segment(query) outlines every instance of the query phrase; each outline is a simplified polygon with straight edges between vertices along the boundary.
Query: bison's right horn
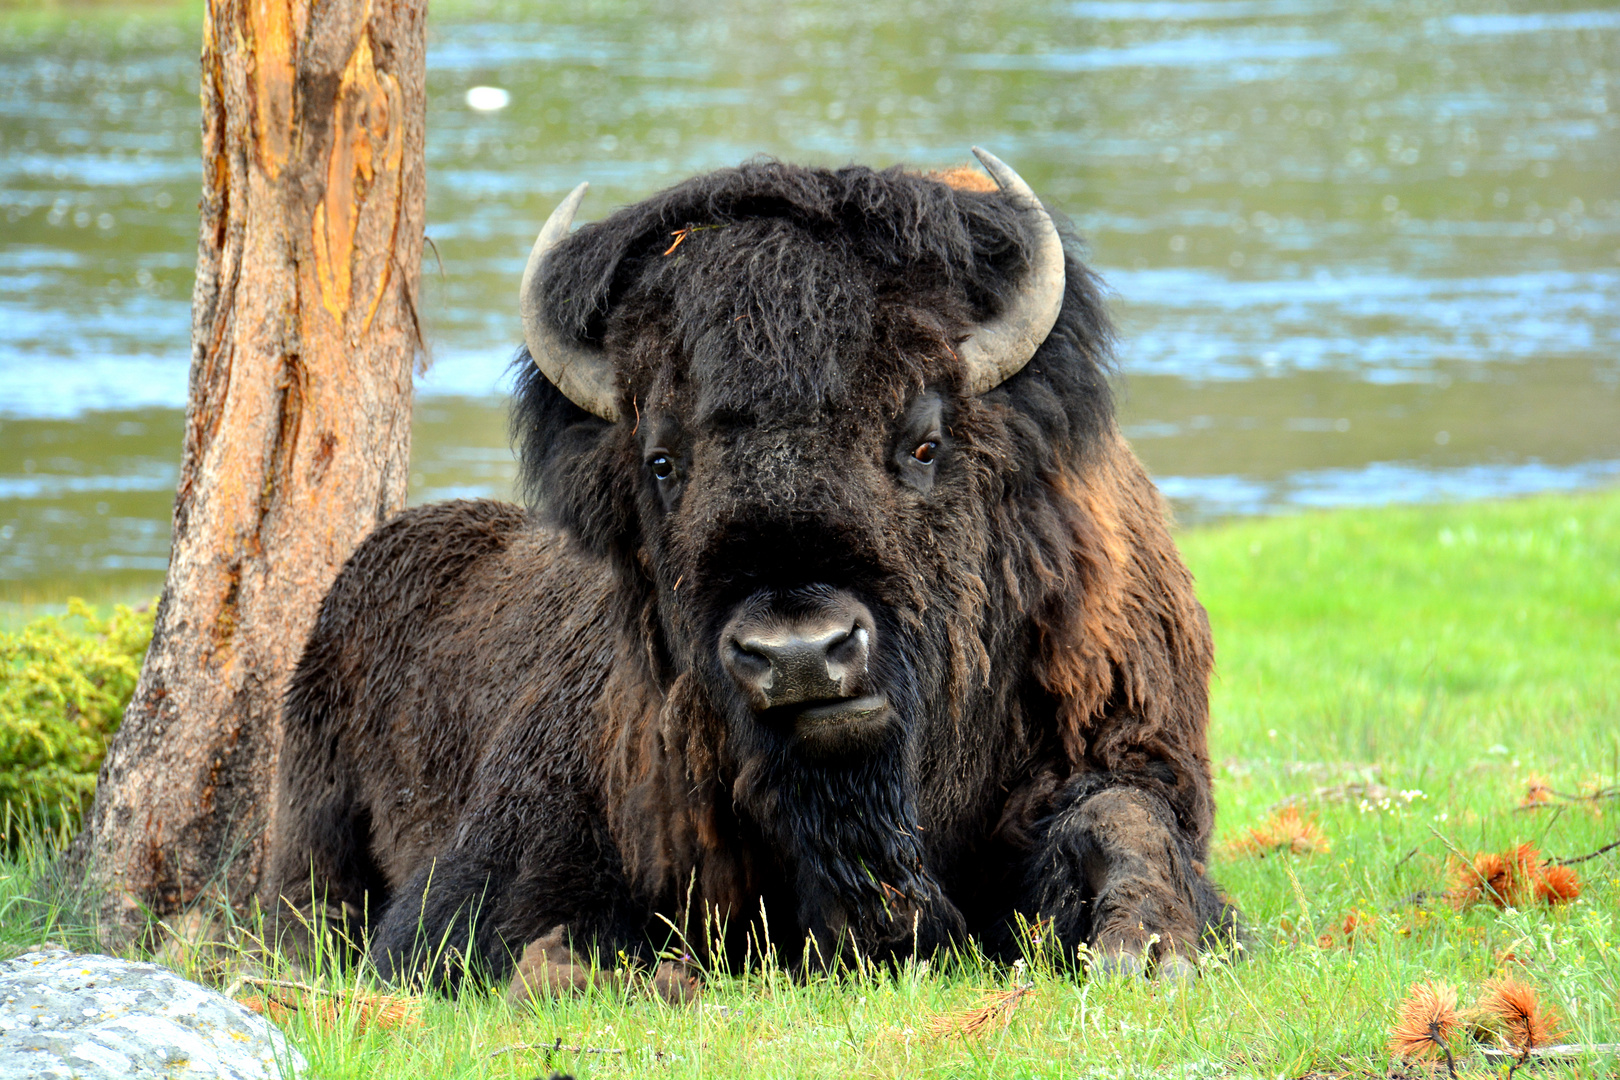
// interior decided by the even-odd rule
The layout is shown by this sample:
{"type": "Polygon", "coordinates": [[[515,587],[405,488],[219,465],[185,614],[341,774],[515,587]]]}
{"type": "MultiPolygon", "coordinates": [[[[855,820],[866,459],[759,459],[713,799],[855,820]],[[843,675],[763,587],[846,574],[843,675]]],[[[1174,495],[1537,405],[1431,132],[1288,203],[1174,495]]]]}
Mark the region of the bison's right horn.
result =
{"type": "Polygon", "coordinates": [[[1028,185],[1016,172],[992,154],[976,146],[971,150],[1003,192],[1018,201],[1033,219],[1038,238],[1025,283],[998,317],[978,325],[957,350],[968,371],[967,390],[974,395],[985,393],[1022,369],[1049,334],[1061,309],[1065,287],[1065,258],[1061,240],[1053,221],[1028,185]]]}
{"type": "Polygon", "coordinates": [[[563,394],[580,407],[610,422],[618,419],[616,373],[602,351],[582,345],[557,329],[548,317],[540,291],[540,270],[547,254],[568,236],[573,217],[588,188],[588,183],[580,183],[556,208],[540,231],[532,250],[520,285],[520,308],[526,345],[537,367],[563,394]]]}

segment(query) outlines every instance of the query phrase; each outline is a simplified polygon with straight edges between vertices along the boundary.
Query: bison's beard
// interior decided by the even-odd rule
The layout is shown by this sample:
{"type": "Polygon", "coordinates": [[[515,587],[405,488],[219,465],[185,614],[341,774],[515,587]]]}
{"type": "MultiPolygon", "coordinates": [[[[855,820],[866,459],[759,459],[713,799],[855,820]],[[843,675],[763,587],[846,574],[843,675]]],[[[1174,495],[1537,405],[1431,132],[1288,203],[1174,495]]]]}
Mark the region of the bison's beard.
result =
{"type": "Polygon", "coordinates": [[[813,939],[811,961],[830,964],[853,949],[868,958],[890,959],[917,952],[924,955],[965,936],[965,921],[927,870],[913,794],[905,723],[893,723],[883,745],[853,759],[811,762],[781,745],[750,756],[733,788],[738,804],[755,819],[792,879],[800,928],[813,939]]]}

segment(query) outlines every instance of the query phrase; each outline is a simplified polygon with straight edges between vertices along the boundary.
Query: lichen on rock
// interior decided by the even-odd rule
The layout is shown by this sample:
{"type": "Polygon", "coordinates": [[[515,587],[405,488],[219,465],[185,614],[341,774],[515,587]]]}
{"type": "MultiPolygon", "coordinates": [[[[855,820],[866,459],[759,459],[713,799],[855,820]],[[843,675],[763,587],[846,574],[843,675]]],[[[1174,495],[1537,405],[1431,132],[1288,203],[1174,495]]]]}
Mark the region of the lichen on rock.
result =
{"type": "Polygon", "coordinates": [[[307,1069],[307,1062],[270,1023],[241,1004],[154,964],[54,950],[30,953],[0,964],[0,1077],[70,1077],[86,1080],[122,1078],[289,1080],[307,1069]]]}

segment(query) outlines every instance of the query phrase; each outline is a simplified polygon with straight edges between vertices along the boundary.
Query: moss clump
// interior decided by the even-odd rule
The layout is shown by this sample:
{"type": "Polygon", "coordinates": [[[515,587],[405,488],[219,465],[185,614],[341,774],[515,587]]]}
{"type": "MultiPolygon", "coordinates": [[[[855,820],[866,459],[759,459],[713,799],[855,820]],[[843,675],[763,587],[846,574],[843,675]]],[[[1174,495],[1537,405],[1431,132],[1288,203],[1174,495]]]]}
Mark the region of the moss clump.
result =
{"type": "Polygon", "coordinates": [[[150,607],[139,611],[120,604],[105,621],[83,600],[72,599],[65,615],[41,617],[15,633],[0,633],[0,821],[4,821],[0,842],[8,851],[27,829],[41,829],[63,833],[75,827],[92,794],[101,761],[133,692],[144,654],[151,640],[154,615],[150,607]]]}

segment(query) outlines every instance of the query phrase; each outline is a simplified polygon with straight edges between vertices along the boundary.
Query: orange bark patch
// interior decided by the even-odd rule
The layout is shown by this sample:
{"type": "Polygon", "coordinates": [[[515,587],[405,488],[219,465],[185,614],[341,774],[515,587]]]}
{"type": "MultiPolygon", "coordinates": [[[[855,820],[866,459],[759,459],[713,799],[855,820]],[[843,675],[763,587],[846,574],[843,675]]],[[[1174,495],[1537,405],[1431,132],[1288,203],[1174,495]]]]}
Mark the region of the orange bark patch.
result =
{"type": "MultiPolygon", "coordinates": [[[[392,177],[399,173],[403,151],[402,105],[399,85],[391,75],[376,68],[368,30],[362,34],[345,68],[337,98],[332,148],[327,165],[326,190],[312,217],[317,279],[324,308],[341,324],[352,303],[354,245],[365,198],[379,172],[392,177]]],[[[388,279],[388,265],[384,263],[376,274],[366,304],[364,326],[368,328],[388,279]]]]}
{"type": "MultiPolygon", "coordinates": [[[[252,50],[254,57],[251,79],[254,102],[254,139],[259,165],[272,181],[278,179],[290,155],[294,117],[293,103],[295,35],[291,7],[285,0],[253,0],[247,6],[247,24],[253,37],[252,50]]],[[[213,18],[204,21],[211,28],[213,18]]]]}

